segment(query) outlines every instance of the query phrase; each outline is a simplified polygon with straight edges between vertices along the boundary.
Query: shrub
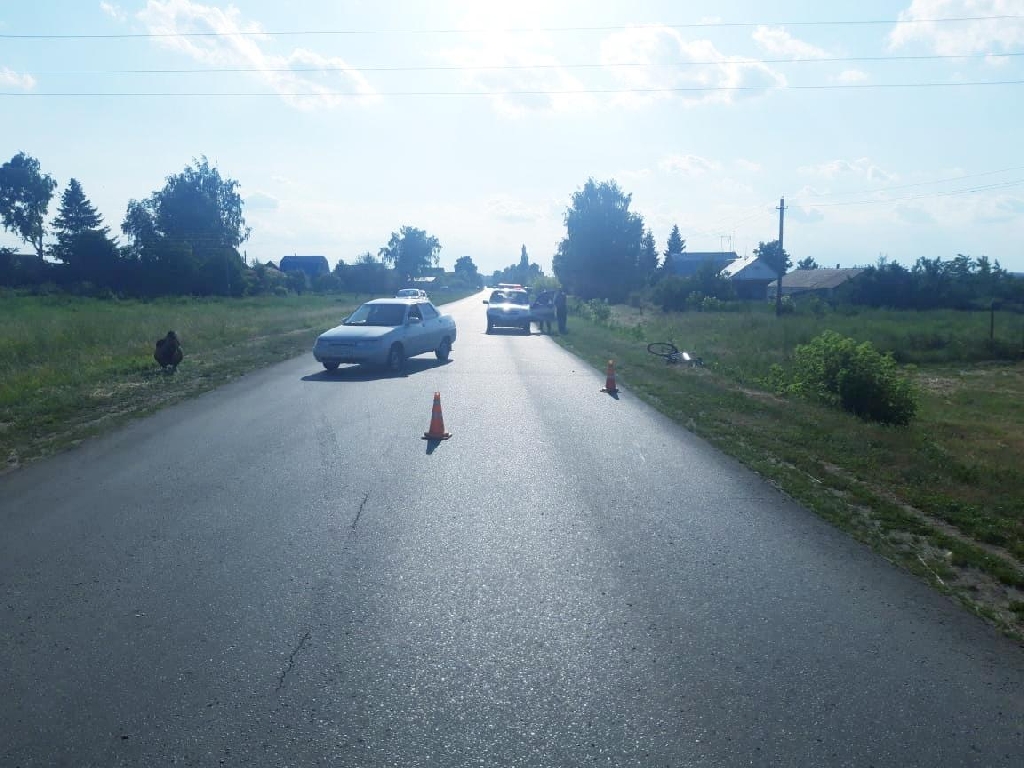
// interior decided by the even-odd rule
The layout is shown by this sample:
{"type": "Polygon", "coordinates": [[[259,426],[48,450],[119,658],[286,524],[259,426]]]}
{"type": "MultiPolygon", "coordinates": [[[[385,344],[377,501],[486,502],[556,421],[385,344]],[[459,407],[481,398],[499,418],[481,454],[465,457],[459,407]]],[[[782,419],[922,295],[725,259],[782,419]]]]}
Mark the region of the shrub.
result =
{"type": "Polygon", "coordinates": [[[598,299],[592,299],[580,305],[580,314],[597,323],[602,324],[606,324],[610,318],[611,312],[611,308],[606,300],[598,299]]]}
{"type": "Polygon", "coordinates": [[[786,387],[787,391],[816,399],[841,407],[862,419],[888,424],[907,425],[916,413],[917,403],[912,384],[900,375],[895,360],[889,355],[880,354],[869,342],[861,343],[832,331],[825,331],[807,344],[796,346],[791,383],[786,387]]]}
{"type": "Polygon", "coordinates": [[[691,289],[689,281],[677,276],[670,276],[661,280],[652,291],[652,300],[665,311],[684,311],[687,307],[687,297],[691,289]]]}

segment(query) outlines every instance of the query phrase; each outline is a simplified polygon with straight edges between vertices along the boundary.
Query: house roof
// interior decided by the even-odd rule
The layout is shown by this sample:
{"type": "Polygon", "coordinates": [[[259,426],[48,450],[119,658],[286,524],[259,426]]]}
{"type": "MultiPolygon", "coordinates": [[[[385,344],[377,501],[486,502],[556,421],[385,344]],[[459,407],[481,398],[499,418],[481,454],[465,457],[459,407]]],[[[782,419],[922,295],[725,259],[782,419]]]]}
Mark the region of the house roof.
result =
{"type": "Polygon", "coordinates": [[[701,266],[707,263],[711,263],[720,269],[739,258],[735,252],[685,252],[671,254],[671,265],[672,273],[679,276],[689,276],[697,273],[701,266]]]}
{"type": "MultiPolygon", "coordinates": [[[[795,270],[784,275],[783,280],[783,291],[790,289],[817,290],[826,290],[835,288],[860,274],[864,270],[860,268],[841,268],[837,269],[819,268],[817,269],[803,269],[795,270]]],[[[776,286],[778,281],[776,280],[770,284],[769,288],[776,286]]]]}
{"type": "Polygon", "coordinates": [[[734,280],[769,281],[777,279],[777,273],[759,258],[755,256],[745,256],[737,259],[724,267],[720,274],[724,277],[734,280]]]}

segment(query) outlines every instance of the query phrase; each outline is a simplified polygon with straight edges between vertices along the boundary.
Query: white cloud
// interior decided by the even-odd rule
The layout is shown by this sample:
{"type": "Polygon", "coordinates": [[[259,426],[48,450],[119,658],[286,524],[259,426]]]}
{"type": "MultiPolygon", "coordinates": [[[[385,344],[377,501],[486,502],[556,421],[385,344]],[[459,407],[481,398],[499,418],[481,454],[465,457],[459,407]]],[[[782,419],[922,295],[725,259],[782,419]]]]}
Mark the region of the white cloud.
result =
{"type": "Polygon", "coordinates": [[[507,224],[531,224],[558,217],[559,210],[551,203],[524,200],[507,196],[501,195],[491,197],[484,201],[483,210],[484,214],[494,219],[507,224]]]}
{"type": "Polygon", "coordinates": [[[890,49],[896,49],[918,43],[940,55],[959,55],[1011,50],[1024,44],[1024,19],[996,18],[983,19],[977,17],[1024,16],[1024,0],[912,0],[910,6],[899,14],[900,24],[896,25],[889,35],[890,49]],[[972,17],[978,20],[965,22],[935,23],[934,19],[972,17]]]}
{"type": "Polygon", "coordinates": [[[264,49],[269,40],[258,23],[244,20],[237,8],[230,6],[223,9],[186,0],[149,0],[145,8],[136,15],[150,34],[172,36],[155,38],[157,44],[184,54],[205,65],[217,67],[242,67],[255,70],[252,76],[277,93],[289,104],[303,110],[372,102],[375,92],[367,80],[339,57],[325,56],[310,50],[299,48],[286,55],[272,54],[264,49]],[[218,36],[202,37],[180,37],[173,34],[215,32],[218,36]],[[331,70],[318,73],[291,71],[295,68],[316,68],[331,70]],[[338,96],[336,92],[352,92],[360,96],[338,96]]]}
{"type": "Polygon", "coordinates": [[[12,87],[24,90],[32,90],[36,84],[36,80],[31,75],[18,73],[6,67],[0,68],[0,86],[12,87]]]}
{"type": "Polygon", "coordinates": [[[791,221],[803,224],[816,224],[822,222],[825,217],[823,213],[820,209],[812,207],[796,206],[787,206],[787,212],[791,221]]]}
{"type": "Polygon", "coordinates": [[[124,21],[127,17],[126,13],[117,5],[105,1],[100,3],[99,6],[102,11],[109,16],[118,21],[124,21]]]}
{"type": "Polygon", "coordinates": [[[267,210],[274,210],[279,207],[279,203],[278,199],[270,195],[260,192],[255,192],[245,198],[245,206],[247,210],[256,210],[260,211],[267,210]]]}
{"type": "Polygon", "coordinates": [[[739,57],[728,56],[718,51],[712,42],[705,40],[687,41],[676,30],[663,26],[631,27],[609,35],[601,44],[601,61],[621,87],[638,91],[620,96],[616,103],[632,106],[641,106],[657,100],[676,98],[691,106],[712,103],[731,103],[738,98],[785,86],[786,82],[782,74],[761,63],[752,63],[739,57]]]}
{"type": "Polygon", "coordinates": [[[707,172],[719,170],[719,163],[694,155],[671,155],[661,160],[658,165],[659,169],[665,172],[691,177],[704,176],[707,172]]]}
{"type": "Polygon", "coordinates": [[[649,168],[642,168],[638,169],[621,171],[612,175],[612,178],[620,182],[642,182],[651,178],[654,172],[649,168]]]}
{"type": "Polygon", "coordinates": [[[806,166],[799,168],[798,172],[804,175],[825,179],[834,179],[851,176],[865,179],[876,182],[886,182],[895,180],[897,176],[882,169],[875,165],[867,158],[860,158],[854,161],[836,160],[813,166],[806,166]]]}
{"type": "Polygon", "coordinates": [[[1017,221],[1024,221],[1024,199],[1006,194],[997,194],[983,198],[977,202],[974,212],[975,222],[983,224],[1006,223],[1017,221]]]}
{"type": "Polygon", "coordinates": [[[782,27],[776,27],[758,26],[752,36],[754,41],[763,49],[772,55],[796,58],[824,58],[828,56],[827,52],[821,48],[793,37],[782,27]]]}
{"type": "Polygon", "coordinates": [[[533,33],[491,33],[483,45],[450,49],[441,54],[447,63],[464,69],[463,84],[468,90],[487,93],[496,111],[510,117],[521,117],[529,113],[577,111],[593,106],[593,96],[579,92],[586,89],[584,84],[559,64],[559,59],[548,50],[553,45],[544,36],[533,33]]]}
{"type": "Polygon", "coordinates": [[[440,58],[445,64],[463,68],[462,88],[471,92],[488,94],[488,100],[497,113],[516,118],[532,114],[578,112],[592,108],[597,103],[593,95],[580,92],[587,90],[586,85],[561,64],[560,51],[564,50],[564,38],[558,39],[536,30],[550,20],[553,10],[551,0],[518,0],[514,3],[482,2],[478,0],[449,0],[448,8],[456,18],[455,28],[473,32],[464,42],[441,51],[440,58]]]}
{"type": "Polygon", "coordinates": [[[930,212],[919,206],[903,204],[898,204],[892,210],[892,215],[898,220],[907,224],[922,226],[927,225],[932,225],[936,223],[936,218],[930,212]]]}
{"type": "Polygon", "coordinates": [[[750,172],[759,172],[762,168],[762,164],[742,158],[737,158],[734,162],[736,166],[745,171],[750,172]]]}
{"type": "Polygon", "coordinates": [[[863,82],[869,79],[868,74],[860,70],[854,69],[848,69],[840,73],[835,79],[841,83],[858,83],[863,82]]]}

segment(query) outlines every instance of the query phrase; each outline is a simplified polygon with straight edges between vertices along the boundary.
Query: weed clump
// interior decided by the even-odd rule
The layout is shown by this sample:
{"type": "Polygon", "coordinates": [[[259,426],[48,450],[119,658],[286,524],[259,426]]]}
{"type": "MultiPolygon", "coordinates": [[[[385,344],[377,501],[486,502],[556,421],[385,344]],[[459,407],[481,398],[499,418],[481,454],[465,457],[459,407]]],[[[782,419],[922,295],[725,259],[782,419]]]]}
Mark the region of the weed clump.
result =
{"type": "Polygon", "coordinates": [[[892,356],[878,352],[870,342],[859,343],[829,329],[804,344],[795,347],[791,369],[787,372],[779,365],[773,366],[768,382],[780,393],[815,399],[843,409],[866,421],[897,425],[908,425],[918,410],[916,393],[910,381],[900,375],[897,365],[892,356]]]}

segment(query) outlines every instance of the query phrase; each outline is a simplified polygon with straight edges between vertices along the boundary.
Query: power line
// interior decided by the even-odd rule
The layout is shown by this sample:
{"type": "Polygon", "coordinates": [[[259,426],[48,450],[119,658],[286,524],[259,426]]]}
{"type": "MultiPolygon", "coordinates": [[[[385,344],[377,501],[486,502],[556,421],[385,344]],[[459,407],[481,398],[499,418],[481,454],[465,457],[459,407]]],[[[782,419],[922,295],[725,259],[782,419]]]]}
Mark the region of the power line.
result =
{"type": "Polygon", "coordinates": [[[591,26],[480,28],[394,29],[351,29],[272,31],[248,30],[193,32],[168,32],[88,34],[0,34],[0,39],[49,40],[135,39],[191,37],[258,37],[368,35],[406,34],[410,35],[435,34],[513,33],[603,32],[630,29],[659,28],[683,29],[726,28],[746,28],[766,26],[810,27],[827,26],[862,26],[960,23],[984,21],[1024,21],[1024,15],[999,14],[1001,15],[951,17],[926,19],[883,19],[804,21],[722,22],[699,22],[679,24],[601,25],[591,26]]]}
{"type": "Polygon", "coordinates": [[[25,98],[134,98],[143,97],[290,98],[305,98],[434,97],[471,97],[561,95],[603,95],[675,93],[741,92],[779,90],[857,90],[935,88],[958,88],[988,86],[1007,86],[1024,85],[1024,80],[893,83],[856,83],[808,85],[736,86],[707,86],[651,88],[593,89],[481,91],[400,91],[363,93],[350,91],[290,92],[93,92],[0,92],[0,97],[25,98]]]}
{"type": "Polygon", "coordinates": [[[870,190],[865,190],[850,192],[839,192],[808,194],[794,196],[799,202],[809,198],[833,197],[839,195],[854,195],[877,194],[891,191],[952,182],[1001,174],[1020,170],[1024,170],[1024,166],[1014,166],[1007,168],[973,174],[961,175],[930,181],[891,186],[870,190]]]}
{"type": "Polygon", "coordinates": [[[892,198],[852,201],[831,203],[811,204],[810,207],[815,208],[837,207],[857,205],[864,205],[887,204],[921,199],[954,196],[1008,188],[1024,184],[1024,179],[979,186],[963,189],[892,198]]]}
{"type": "Polygon", "coordinates": [[[533,64],[455,65],[395,66],[371,66],[247,67],[227,67],[172,69],[134,69],[37,71],[29,73],[35,76],[80,75],[254,73],[317,73],[340,72],[410,72],[559,69],[592,69],[641,67],[646,68],[673,68],[691,66],[812,63],[894,62],[900,61],[961,60],[1023,57],[1024,52],[1006,52],[990,54],[953,54],[882,56],[787,58],[766,59],[726,59],[699,61],[657,62],[586,63],[568,64],[553,63],[533,64]]]}

